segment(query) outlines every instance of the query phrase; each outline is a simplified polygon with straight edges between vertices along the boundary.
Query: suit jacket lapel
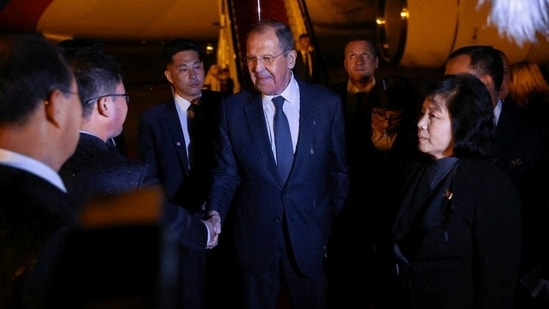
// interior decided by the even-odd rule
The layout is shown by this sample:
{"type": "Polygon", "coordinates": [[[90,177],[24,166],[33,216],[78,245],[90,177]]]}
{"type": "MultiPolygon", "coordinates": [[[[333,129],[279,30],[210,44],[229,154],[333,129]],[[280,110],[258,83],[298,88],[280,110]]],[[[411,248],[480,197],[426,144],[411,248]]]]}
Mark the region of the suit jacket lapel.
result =
{"type": "Polygon", "coordinates": [[[175,105],[175,101],[172,101],[166,105],[166,111],[165,115],[166,121],[166,125],[171,136],[173,143],[173,147],[175,147],[177,154],[178,160],[182,169],[187,174],[189,173],[188,164],[188,160],[185,141],[180,121],[177,110],[175,105]]]}
{"type": "Polygon", "coordinates": [[[307,88],[303,83],[299,83],[300,91],[300,115],[299,132],[294,159],[294,163],[290,172],[288,179],[290,179],[295,169],[300,167],[296,162],[307,162],[309,159],[311,148],[314,148],[314,138],[316,131],[316,116],[317,112],[314,105],[310,103],[316,98],[314,93],[309,92],[307,88]]]}
{"type": "Polygon", "coordinates": [[[254,142],[259,153],[259,159],[267,164],[268,169],[273,176],[278,182],[282,183],[282,182],[278,174],[278,170],[269,139],[269,137],[262,104],[261,95],[255,94],[249,96],[249,104],[243,108],[247,121],[250,135],[254,142]]]}

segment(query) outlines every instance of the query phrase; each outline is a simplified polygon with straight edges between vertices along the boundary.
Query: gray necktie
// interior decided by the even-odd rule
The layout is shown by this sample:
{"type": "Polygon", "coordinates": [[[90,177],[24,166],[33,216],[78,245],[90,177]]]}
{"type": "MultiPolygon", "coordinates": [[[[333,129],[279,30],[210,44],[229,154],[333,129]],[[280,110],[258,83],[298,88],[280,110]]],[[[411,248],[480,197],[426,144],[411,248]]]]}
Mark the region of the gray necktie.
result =
{"type": "Polygon", "coordinates": [[[281,96],[276,96],[272,100],[276,108],[274,118],[274,130],[276,150],[276,156],[278,169],[282,180],[286,181],[292,165],[293,159],[293,149],[291,135],[288,120],[283,110],[283,106],[285,99],[281,96]]]}

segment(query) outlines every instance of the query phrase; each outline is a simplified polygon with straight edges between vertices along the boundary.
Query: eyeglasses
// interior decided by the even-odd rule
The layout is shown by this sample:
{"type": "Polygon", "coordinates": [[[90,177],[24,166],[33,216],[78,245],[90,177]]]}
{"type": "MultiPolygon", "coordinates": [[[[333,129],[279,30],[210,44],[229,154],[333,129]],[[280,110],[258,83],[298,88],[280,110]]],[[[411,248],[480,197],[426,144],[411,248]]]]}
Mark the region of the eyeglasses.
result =
{"type": "Polygon", "coordinates": [[[271,66],[276,58],[282,55],[291,50],[292,49],[287,49],[275,56],[270,55],[266,55],[255,57],[244,57],[244,62],[248,65],[256,65],[258,60],[259,59],[264,66],[271,66]]]}
{"type": "Polygon", "coordinates": [[[126,102],[128,105],[130,101],[130,97],[129,94],[125,93],[127,94],[107,94],[91,98],[87,100],[86,99],[86,104],[90,104],[99,99],[105,97],[124,97],[126,101],[126,102]]]}
{"type": "Polygon", "coordinates": [[[372,111],[374,118],[380,121],[387,121],[392,124],[396,124],[400,122],[402,118],[403,117],[399,114],[396,114],[387,116],[386,112],[372,111]]]}

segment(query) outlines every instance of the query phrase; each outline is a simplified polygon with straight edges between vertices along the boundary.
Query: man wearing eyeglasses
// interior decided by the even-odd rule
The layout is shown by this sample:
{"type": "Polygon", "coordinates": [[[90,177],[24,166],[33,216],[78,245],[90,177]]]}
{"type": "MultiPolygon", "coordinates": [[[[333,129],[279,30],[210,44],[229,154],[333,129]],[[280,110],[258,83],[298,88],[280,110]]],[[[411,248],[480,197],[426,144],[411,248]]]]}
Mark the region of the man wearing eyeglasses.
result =
{"type": "Polygon", "coordinates": [[[324,265],[333,216],[340,211],[347,193],[348,184],[345,157],[344,123],[340,97],[335,92],[321,85],[308,83],[295,79],[292,72],[296,59],[293,35],[287,25],[276,21],[262,21],[251,29],[247,37],[245,62],[256,92],[244,91],[224,99],[221,106],[221,123],[216,141],[216,164],[213,181],[206,209],[218,232],[224,227],[219,242],[223,242],[225,232],[231,234],[238,261],[233,267],[239,271],[243,290],[238,295],[243,298],[236,308],[277,308],[279,293],[287,293],[291,308],[326,308],[328,283],[324,265]]]}
{"type": "MultiPolygon", "coordinates": [[[[160,188],[160,183],[153,170],[148,164],[130,158],[108,147],[107,141],[121,133],[128,111],[129,98],[122,77],[120,63],[111,55],[95,44],[70,40],[60,44],[76,78],[82,104],[82,123],[80,127],[80,138],[76,151],[61,168],[60,175],[66,184],[70,198],[78,205],[85,204],[94,197],[118,196],[148,189],[160,188]]],[[[162,272],[159,264],[175,260],[174,264],[168,263],[162,267],[176,268],[178,258],[172,245],[182,243],[189,247],[204,250],[214,238],[213,227],[210,223],[192,218],[191,214],[183,208],[169,201],[165,202],[160,193],[162,209],[155,222],[164,233],[159,237],[148,230],[138,230],[138,234],[144,246],[156,241],[155,252],[144,252],[142,256],[131,257],[130,261],[117,269],[117,273],[107,274],[103,281],[88,283],[92,291],[106,291],[120,298],[126,289],[131,290],[129,297],[145,298],[171,305],[175,305],[175,281],[172,275],[166,276],[162,272]],[[111,278],[116,282],[125,282],[119,286],[109,289],[111,278]],[[144,289],[143,295],[130,294],[144,289]],[[134,271],[136,275],[131,277],[126,273],[134,271]],[[105,290],[101,289],[98,285],[106,285],[105,290]],[[132,265],[137,265],[135,270],[131,269],[132,265]],[[144,257],[151,257],[150,261],[144,257]]],[[[120,238],[120,243],[116,248],[105,248],[124,255],[124,247],[136,251],[134,244],[139,248],[139,242],[132,239],[120,238]]],[[[104,267],[112,267],[108,261],[88,261],[101,272],[104,267]]],[[[118,229],[106,230],[103,234],[121,237],[118,229]]],[[[142,204],[130,205],[135,208],[136,218],[142,211],[142,204]]],[[[113,213],[111,220],[116,222],[118,213],[113,213]]],[[[55,299],[62,300],[62,296],[55,299]]]]}
{"type": "Polygon", "coordinates": [[[91,197],[99,195],[112,195],[135,190],[142,187],[159,183],[150,169],[138,162],[110,149],[106,143],[111,139],[121,134],[128,110],[129,96],[126,92],[122,78],[120,65],[116,59],[103,51],[99,45],[93,45],[87,41],[70,40],[59,43],[75,74],[78,85],[83,110],[79,144],[75,153],[61,168],[60,174],[66,183],[69,195],[77,204],[84,205],[91,197]]]}

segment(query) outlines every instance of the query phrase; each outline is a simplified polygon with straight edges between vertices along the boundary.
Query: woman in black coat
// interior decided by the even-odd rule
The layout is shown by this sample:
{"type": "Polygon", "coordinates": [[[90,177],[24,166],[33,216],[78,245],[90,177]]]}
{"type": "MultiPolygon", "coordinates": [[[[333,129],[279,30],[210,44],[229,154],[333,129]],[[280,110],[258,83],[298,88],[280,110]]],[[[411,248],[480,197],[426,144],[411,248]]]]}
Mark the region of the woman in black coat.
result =
{"type": "Polygon", "coordinates": [[[404,279],[407,297],[411,308],[511,308],[520,266],[521,240],[520,198],[511,181],[491,163],[491,136],[494,129],[493,114],[489,94],[484,84],[472,75],[448,75],[429,91],[424,101],[417,125],[420,151],[426,155],[427,161],[411,165],[405,182],[401,205],[397,215],[393,231],[394,250],[400,277],[404,279]]]}

